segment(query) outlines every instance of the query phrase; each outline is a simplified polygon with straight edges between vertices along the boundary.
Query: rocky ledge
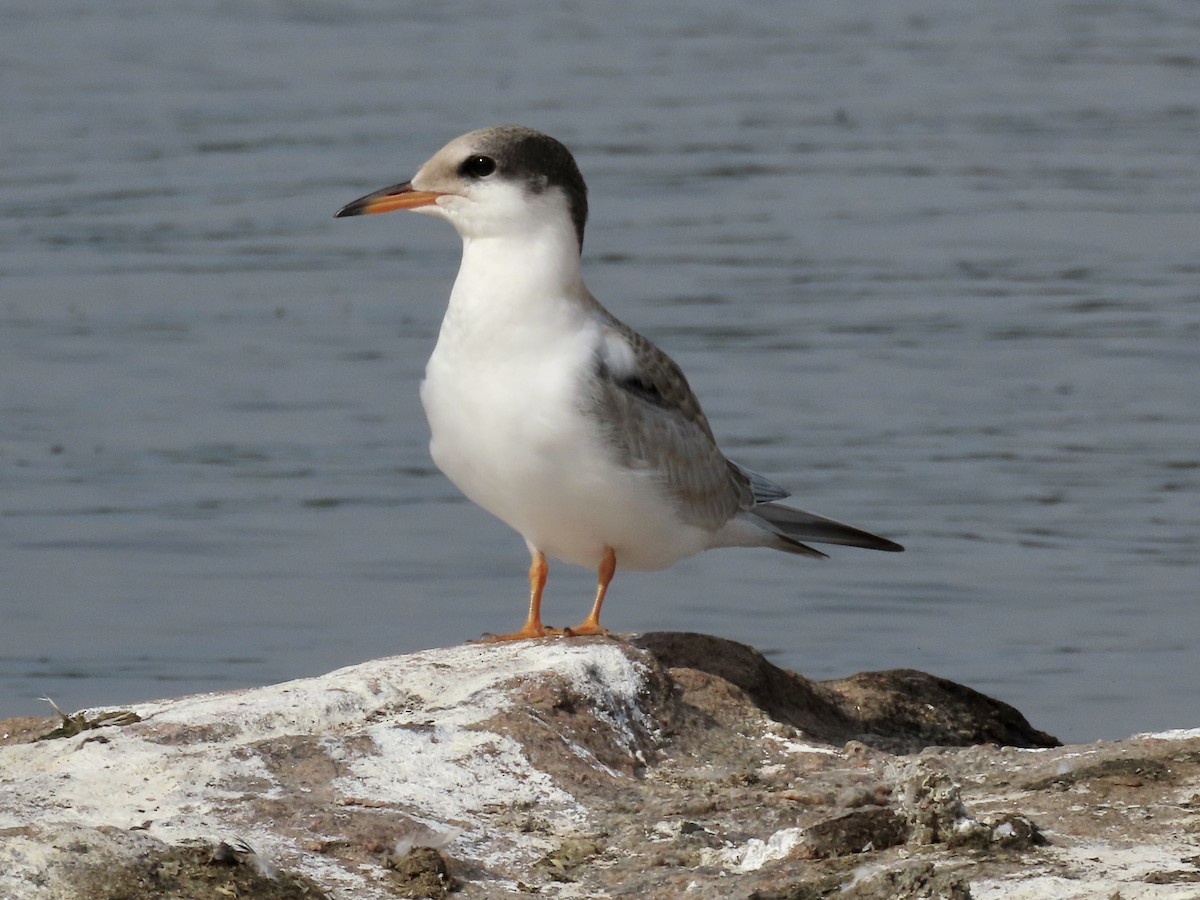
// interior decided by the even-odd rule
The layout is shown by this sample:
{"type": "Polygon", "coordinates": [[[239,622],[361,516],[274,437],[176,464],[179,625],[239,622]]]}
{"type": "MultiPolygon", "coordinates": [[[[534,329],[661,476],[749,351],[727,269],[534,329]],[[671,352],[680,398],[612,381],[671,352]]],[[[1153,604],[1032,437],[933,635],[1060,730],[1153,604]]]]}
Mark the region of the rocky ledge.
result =
{"type": "Polygon", "coordinates": [[[623,640],[577,639],[449,648],[376,661],[272,687],[170,700],[41,720],[0,721],[0,896],[20,900],[127,898],[305,898],[490,897],[526,893],[550,897],[767,898],[1194,898],[1200,895],[1200,729],[1064,748],[1008,706],[957,684],[909,669],[816,683],[775,667],[751,648],[703,635],[658,633],[623,640]]]}

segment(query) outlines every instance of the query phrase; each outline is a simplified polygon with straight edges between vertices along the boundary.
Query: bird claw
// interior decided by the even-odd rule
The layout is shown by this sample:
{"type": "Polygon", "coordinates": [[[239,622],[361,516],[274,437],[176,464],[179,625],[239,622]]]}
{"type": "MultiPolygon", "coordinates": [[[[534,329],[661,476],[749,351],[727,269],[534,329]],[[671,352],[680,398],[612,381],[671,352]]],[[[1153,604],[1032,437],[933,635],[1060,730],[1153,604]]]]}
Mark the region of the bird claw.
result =
{"type": "Polygon", "coordinates": [[[591,636],[610,637],[610,632],[601,625],[585,622],[576,626],[562,629],[545,626],[531,627],[527,626],[516,632],[501,634],[485,633],[469,643],[476,644],[488,644],[522,640],[532,640],[549,637],[557,637],[570,638],[591,636]]]}
{"type": "Polygon", "coordinates": [[[564,637],[573,637],[594,636],[609,637],[609,631],[598,624],[591,624],[586,622],[576,626],[565,628],[561,632],[564,637]]]}
{"type": "Polygon", "coordinates": [[[557,637],[562,636],[566,633],[566,629],[559,629],[541,625],[534,627],[527,626],[516,632],[501,634],[485,633],[479,638],[470,642],[474,644],[486,644],[522,640],[529,640],[547,637],[557,637]]]}

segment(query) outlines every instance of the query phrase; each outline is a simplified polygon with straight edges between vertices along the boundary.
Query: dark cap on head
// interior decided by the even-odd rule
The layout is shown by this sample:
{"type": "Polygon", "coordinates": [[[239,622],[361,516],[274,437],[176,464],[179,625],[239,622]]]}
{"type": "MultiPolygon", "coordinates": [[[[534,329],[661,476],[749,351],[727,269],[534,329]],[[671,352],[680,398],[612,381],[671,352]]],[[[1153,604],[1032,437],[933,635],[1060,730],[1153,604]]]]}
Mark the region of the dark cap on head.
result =
{"type": "Polygon", "coordinates": [[[480,131],[478,149],[495,160],[498,171],[505,177],[524,182],[532,193],[541,193],[552,187],[557,187],[565,192],[580,246],[582,246],[588,211],[586,184],[571,153],[562,143],[550,136],[524,126],[502,125],[480,131]]]}

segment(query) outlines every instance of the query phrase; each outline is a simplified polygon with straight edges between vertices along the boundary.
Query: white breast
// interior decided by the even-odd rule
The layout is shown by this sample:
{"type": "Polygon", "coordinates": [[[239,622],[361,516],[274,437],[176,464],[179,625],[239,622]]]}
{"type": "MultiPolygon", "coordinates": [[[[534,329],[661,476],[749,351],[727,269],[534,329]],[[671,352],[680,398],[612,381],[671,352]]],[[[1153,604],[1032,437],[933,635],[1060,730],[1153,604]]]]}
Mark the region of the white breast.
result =
{"type": "Polygon", "coordinates": [[[590,567],[597,566],[607,545],[614,548],[621,569],[662,568],[707,546],[709,534],[679,522],[672,502],[659,490],[654,473],[633,471],[616,464],[598,424],[588,413],[588,392],[600,331],[594,308],[577,297],[499,298],[464,279],[466,259],[420,391],[431,430],[431,453],[436,464],[468,498],[503,521],[548,556],[590,567]]]}

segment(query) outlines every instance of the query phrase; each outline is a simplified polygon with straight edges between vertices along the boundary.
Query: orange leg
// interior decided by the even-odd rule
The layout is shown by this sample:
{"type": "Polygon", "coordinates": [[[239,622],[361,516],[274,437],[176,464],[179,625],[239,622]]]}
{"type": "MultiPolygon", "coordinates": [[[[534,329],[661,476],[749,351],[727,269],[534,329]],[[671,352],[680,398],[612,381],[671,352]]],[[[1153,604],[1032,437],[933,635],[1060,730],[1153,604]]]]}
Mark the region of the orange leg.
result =
{"type": "Polygon", "coordinates": [[[535,638],[563,634],[562,630],[545,627],[541,621],[541,600],[548,573],[548,566],[543,554],[531,547],[531,563],[529,571],[530,593],[530,603],[526,622],[519,631],[500,635],[488,634],[479,639],[478,643],[487,643],[535,638]]]}
{"type": "Polygon", "coordinates": [[[598,570],[598,584],[593,607],[585,619],[581,624],[564,630],[563,634],[567,636],[596,635],[607,635],[608,631],[599,624],[600,612],[610,583],[615,574],[616,564],[615,553],[611,547],[606,547],[603,557],[598,570]]]}

